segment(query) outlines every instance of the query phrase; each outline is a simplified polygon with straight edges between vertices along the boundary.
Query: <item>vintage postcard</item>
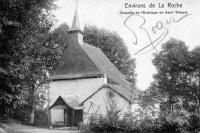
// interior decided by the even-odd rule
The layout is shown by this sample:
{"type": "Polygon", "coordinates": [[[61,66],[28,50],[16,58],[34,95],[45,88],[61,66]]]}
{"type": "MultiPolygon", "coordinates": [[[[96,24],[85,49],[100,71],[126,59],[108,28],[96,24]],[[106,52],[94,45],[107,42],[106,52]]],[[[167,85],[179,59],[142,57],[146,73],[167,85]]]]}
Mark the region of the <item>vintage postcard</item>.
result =
{"type": "Polygon", "coordinates": [[[148,132],[156,133],[169,132],[193,132],[195,133],[200,131],[200,13],[200,0],[194,0],[76,0],[0,0],[0,132],[7,133],[21,132],[26,133],[59,133],[66,132],[98,133],[102,132],[107,133],[130,133],[135,132],[139,133],[148,132]]]}

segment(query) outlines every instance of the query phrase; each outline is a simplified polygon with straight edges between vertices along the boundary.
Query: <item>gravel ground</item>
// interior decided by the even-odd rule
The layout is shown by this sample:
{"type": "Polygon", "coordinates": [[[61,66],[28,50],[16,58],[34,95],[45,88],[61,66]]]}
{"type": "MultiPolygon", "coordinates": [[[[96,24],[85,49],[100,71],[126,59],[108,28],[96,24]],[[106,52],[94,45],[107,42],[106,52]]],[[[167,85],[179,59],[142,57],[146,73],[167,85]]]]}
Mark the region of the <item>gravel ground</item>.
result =
{"type": "Polygon", "coordinates": [[[0,129],[0,133],[76,133],[80,133],[80,131],[73,131],[68,128],[56,129],[55,129],[39,128],[31,126],[28,126],[20,124],[13,123],[11,124],[12,123],[8,124],[2,123],[0,125],[1,126],[0,129]],[[1,128],[2,127],[4,128],[1,128]],[[6,132],[5,131],[6,129],[6,132]]]}

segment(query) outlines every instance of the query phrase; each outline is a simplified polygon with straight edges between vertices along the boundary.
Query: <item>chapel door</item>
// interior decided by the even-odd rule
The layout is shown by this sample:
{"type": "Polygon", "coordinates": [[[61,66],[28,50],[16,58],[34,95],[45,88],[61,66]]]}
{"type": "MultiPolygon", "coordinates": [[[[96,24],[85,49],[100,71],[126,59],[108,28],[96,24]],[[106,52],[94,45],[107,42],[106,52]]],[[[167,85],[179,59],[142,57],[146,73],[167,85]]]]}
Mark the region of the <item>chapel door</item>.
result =
{"type": "Polygon", "coordinates": [[[64,109],[62,108],[52,108],[51,111],[51,122],[55,125],[59,126],[63,126],[64,124],[64,109]]]}

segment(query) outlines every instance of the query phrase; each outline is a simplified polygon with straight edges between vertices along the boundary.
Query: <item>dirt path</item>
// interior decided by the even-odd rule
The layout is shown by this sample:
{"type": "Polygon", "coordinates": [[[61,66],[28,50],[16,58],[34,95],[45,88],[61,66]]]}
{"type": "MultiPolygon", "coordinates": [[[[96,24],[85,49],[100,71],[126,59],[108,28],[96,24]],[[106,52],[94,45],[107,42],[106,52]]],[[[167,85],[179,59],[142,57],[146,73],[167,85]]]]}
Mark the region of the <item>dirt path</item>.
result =
{"type": "Polygon", "coordinates": [[[12,131],[14,133],[80,133],[80,131],[70,131],[70,130],[65,128],[63,129],[52,129],[40,128],[29,126],[22,125],[20,124],[13,123],[11,124],[1,124],[1,126],[5,129],[9,131],[8,133],[10,133],[12,131]]]}
{"type": "Polygon", "coordinates": [[[0,133],[6,133],[6,131],[2,128],[0,126],[0,133]]]}

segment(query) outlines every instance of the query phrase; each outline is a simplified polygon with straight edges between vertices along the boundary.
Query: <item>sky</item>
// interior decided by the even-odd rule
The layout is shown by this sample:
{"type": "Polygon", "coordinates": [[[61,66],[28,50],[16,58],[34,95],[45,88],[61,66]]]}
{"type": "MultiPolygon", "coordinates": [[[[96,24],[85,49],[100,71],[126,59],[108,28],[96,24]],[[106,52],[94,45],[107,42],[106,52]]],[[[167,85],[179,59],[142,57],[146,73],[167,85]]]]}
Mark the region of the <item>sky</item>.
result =
{"type": "MultiPolygon", "coordinates": [[[[200,0],[133,0],[78,0],[78,9],[80,25],[83,30],[85,25],[93,25],[99,28],[103,28],[108,30],[117,32],[122,38],[127,46],[132,57],[136,59],[136,69],[137,77],[136,77],[138,89],[143,90],[147,89],[153,80],[153,76],[156,72],[156,70],[152,63],[152,59],[154,58],[152,54],[161,51],[161,44],[166,42],[171,38],[176,38],[176,39],[184,41],[189,48],[192,49],[200,44],[200,0]],[[144,50],[136,54],[139,50],[152,43],[154,45],[155,49],[151,46],[148,47],[144,50]],[[130,12],[134,13],[138,12],[140,13],[136,15],[126,14],[120,14],[120,10],[122,12],[130,12]],[[158,14],[143,14],[142,11],[149,12],[158,12],[158,14]],[[176,11],[187,12],[184,14],[176,14],[176,11]],[[155,4],[155,8],[150,8],[149,5],[151,4],[155,4]],[[137,7],[140,5],[145,5],[145,8],[137,7]],[[159,3],[161,8],[163,3],[164,5],[163,9],[158,7],[159,3]],[[174,12],[171,14],[166,14],[165,11],[170,12],[174,12]],[[123,24],[126,19],[126,26],[123,24]],[[176,8],[171,6],[172,5],[176,5],[176,8]],[[128,8],[127,9],[128,5],[133,6],[128,8]],[[164,14],[160,14],[161,11],[164,14]],[[154,40],[157,40],[154,44],[154,40]],[[179,6],[182,4],[182,7],[179,6]]],[[[73,17],[76,7],[76,0],[57,0],[56,3],[59,8],[54,11],[55,16],[57,20],[55,27],[56,27],[63,23],[67,23],[71,27],[73,17]]]]}

